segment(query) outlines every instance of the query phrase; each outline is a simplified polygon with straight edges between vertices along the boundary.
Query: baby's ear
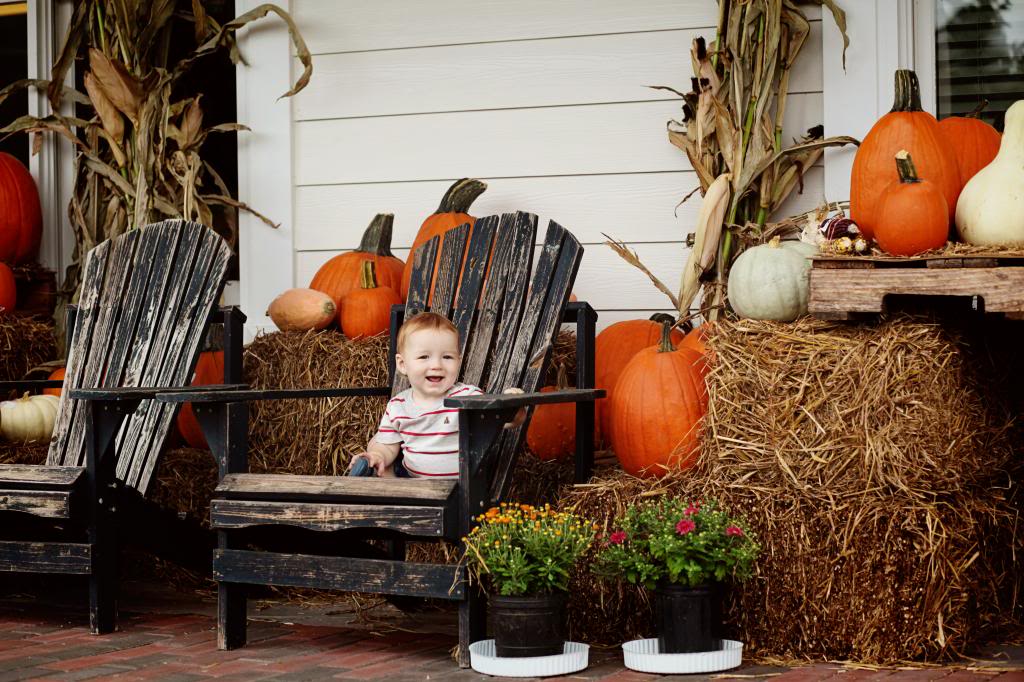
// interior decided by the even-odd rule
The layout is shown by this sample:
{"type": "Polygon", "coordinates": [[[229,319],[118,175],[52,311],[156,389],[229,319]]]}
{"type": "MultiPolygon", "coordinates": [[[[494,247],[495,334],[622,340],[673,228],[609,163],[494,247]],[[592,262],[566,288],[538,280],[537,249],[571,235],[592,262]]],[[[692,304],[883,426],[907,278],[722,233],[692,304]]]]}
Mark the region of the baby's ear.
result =
{"type": "Polygon", "coordinates": [[[400,353],[396,353],[395,356],[396,365],[396,369],[400,374],[406,375],[405,364],[403,357],[400,353]]]}

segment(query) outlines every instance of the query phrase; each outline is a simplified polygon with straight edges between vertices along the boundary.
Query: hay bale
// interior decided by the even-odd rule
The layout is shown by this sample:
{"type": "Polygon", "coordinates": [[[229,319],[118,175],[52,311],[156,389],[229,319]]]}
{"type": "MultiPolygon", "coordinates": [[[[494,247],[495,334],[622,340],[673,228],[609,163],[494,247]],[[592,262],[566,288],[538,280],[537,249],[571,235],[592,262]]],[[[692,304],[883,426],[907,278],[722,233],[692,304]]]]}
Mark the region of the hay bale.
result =
{"type": "Polygon", "coordinates": [[[20,380],[34,367],[57,357],[57,352],[54,334],[54,325],[52,320],[40,320],[35,318],[7,315],[0,318],[0,381],[20,380]]]}
{"type": "MultiPolygon", "coordinates": [[[[748,321],[721,324],[709,341],[715,364],[708,378],[711,399],[701,457],[693,470],[650,483],[613,471],[589,485],[568,489],[562,501],[606,524],[630,502],[666,493],[699,499],[714,496],[745,517],[765,547],[754,578],[731,592],[728,622],[756,655],[792,658],[816,657],[877,663],[950,658],[974,646],[1012,610],[1021,577],[1011,554],[1020,540],[1014,525],[1017,507],[1009,399],[961,336],[935,324],[898,318],[876,327],[840,326],[807,320],[788,325],[748,321]]],[[[648,606],[636,588],[606,586],[595,596],[591,576],[579,572],[570,609],[575,634],[585,641],[610,643],[649,633],[648,606]]],[[[998,361],[991,366],[1007,374],[998,361]]]]}

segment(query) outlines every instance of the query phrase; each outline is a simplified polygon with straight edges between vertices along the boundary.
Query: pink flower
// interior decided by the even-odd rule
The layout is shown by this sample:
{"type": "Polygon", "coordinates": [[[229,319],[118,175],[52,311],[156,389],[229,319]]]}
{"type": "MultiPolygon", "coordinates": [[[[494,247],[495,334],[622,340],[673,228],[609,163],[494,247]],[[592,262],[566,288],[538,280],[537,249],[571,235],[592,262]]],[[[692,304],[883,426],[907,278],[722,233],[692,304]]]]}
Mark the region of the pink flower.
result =
{"type": "Polygon", "coordinates": [[[687,516],[691,516],[698,513],[700,510],[699,506],[696,506],[692,504],[685,509],[684,514],[687,516]]]}
{"type": "Polygon", "coordinates": [[[687,534],[695,529],[696,525],[694,521],[688,518],[682,518],[676,525],[676,534],[683,535],[687,534]]]}
{"type": "Polygon", "coordinates": [[[740,527],[734,526],[728,526],[726,530],[726,535],[740,537],[744,536],[744,532],[740,527]]]}
{"type": "Polygon", "coordinates": [[[625,532],[620,530],[612,533],[609,538],[609,542],[616,545],[621,544],[626,541],[628,536],[625,532]]]}

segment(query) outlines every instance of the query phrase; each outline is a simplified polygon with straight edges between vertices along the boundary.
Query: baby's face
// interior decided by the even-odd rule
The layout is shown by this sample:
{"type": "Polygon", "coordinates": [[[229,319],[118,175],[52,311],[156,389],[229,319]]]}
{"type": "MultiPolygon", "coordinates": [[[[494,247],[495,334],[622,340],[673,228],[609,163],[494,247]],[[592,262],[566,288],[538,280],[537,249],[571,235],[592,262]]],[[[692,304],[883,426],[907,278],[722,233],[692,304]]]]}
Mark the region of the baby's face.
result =
{"type": "Polygon", "coordinates": [[[400,353],[396,353],[396,366],[399,371],[407,376],[416,397],[430,400],[442,398],[457,380],[461,362],[457,335],[448,331],[429,329],[419,329],[406,338],[400,353]]]}

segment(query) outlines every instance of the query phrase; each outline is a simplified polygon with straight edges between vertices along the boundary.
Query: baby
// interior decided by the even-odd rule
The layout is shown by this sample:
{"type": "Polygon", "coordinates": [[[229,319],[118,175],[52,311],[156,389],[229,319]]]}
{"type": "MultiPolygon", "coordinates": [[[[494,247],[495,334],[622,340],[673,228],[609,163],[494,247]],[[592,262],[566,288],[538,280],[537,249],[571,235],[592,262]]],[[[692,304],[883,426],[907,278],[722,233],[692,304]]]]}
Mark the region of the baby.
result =
{"type": "MultiPolygon", "coordinates": [[[[361,457],[382,477],[392,476],[418,478],[459,478],[459,409],[445,407],[443,400],[448,397],[480,395],[482,391],[478,387],[456,381],[461,364],[458,330],[448,319],[435,313],[423,312],[412,317],[402,325],[397,336],[396,369],[408,378],[411,387],[403,391],[389,401],[376,434],[368,443],[366,451],[353,458],[353,464],[361,457]],[[401,448],[404,459],[396,462],[401,448]]],[[[517,425],[525,419],[525,410],[521,410],[510,425],[517,425]]],[[[505,393],[522,393],[521,389],[511,388],[505,393]]]]}

